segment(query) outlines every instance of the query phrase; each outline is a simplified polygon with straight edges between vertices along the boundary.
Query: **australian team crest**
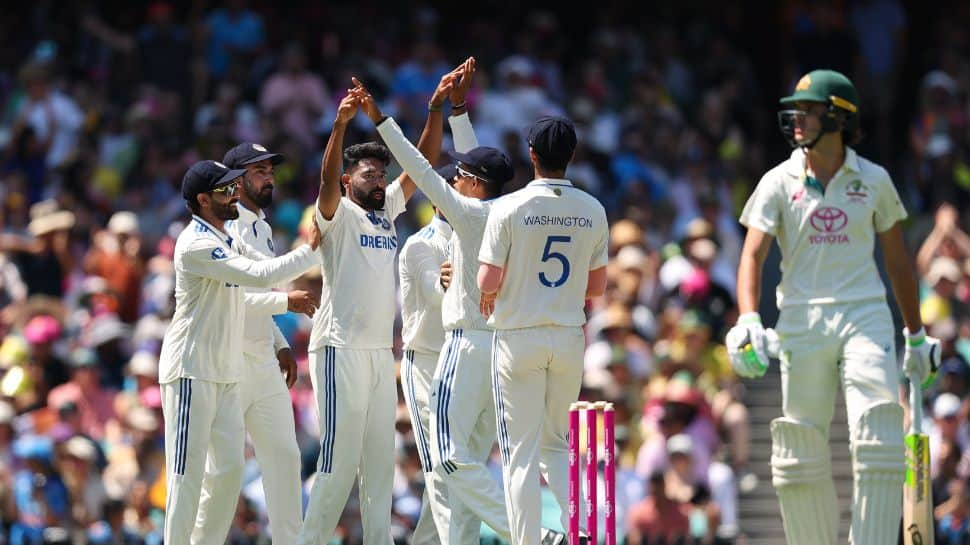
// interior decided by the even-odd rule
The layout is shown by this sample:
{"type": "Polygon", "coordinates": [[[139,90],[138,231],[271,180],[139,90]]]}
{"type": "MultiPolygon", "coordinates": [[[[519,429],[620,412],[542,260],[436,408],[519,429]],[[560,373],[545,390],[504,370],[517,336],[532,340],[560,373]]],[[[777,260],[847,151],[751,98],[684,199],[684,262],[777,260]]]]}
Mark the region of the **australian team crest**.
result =
{"type": "Polygon", "coordinates": [[[850,202],[855,202],[859,203],[864,202],[868,195],[870,188],[857,178],[849,183],[846,190],[846,195],[849,199],[850,202]]]}

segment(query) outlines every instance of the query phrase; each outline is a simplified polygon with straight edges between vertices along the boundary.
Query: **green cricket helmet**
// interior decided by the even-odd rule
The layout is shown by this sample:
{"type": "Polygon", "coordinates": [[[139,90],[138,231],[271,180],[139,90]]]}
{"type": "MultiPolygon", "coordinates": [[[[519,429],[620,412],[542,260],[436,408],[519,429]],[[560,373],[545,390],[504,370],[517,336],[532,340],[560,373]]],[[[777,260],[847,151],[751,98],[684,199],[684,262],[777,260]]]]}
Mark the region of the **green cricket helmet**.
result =
{"type": "Polygon", "coordinates": [[[859,99],[858,93],[854,85],[845,75],[833,70],[819,69],[805,75],[797,82],[794,93],[779,100],[782,105],[791,106],[798,102],[815,102],[827,105],[829,112],[821,117],[822,131],[810,142],[800,144],[795,140],[794,133],[795,121],[797,117],[805,115],[804,111],[793,109],[782,110],[778,112],[779,127],[792,147],[801,146],[805,148],[812,148],[823,134],[841,131],[849,135],[855,134],[859,125],[858,105],[859,99]],[[840,119],[845,123],[840,126],[840,119]]]}

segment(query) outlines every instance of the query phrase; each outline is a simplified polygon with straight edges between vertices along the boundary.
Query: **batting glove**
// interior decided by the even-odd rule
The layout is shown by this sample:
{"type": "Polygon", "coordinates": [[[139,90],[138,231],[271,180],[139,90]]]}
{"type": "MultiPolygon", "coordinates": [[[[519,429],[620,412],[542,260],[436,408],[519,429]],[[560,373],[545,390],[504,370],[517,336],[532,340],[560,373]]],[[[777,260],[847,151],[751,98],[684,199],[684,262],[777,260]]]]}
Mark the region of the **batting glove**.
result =
{"type": "Polygon", "coordinates": [[[761,322],[760,315],[755,312],[742,314],[739,318],[736,325],[730,329],[726,336],[726,345],[731,363],[734,370],[739,376],[747,378],[757,378],[763,376],[768,369],[769,361],[769,343],[768,334],[761,322]]]}
{"type": "Polygon", "coordinates": [[[941,355],[940,339],[927,336],[923,328],[912,334],[904,327],[903,332],[906,339],[903,367],[905,373],[912,383],[920,383],[922,388],[926,388],[935,380],[937,371],[940,365],[941,355]]]}

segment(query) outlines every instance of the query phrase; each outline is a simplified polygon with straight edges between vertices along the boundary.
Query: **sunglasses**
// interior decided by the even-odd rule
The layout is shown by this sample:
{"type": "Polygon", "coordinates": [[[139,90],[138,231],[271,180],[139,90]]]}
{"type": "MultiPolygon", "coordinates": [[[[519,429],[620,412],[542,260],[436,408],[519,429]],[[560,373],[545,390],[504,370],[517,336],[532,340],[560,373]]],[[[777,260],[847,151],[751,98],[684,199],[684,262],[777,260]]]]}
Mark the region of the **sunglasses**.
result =
{"type": "Polygon", "coordinates": [[[460,166],[457,166],[456,168],[459,175],[463,177],[470,177],[478,180],[484,184],[488,181],[464,169],[460,166]]]}
{"type": "Polygon", "coordinates": [[[219,193],[224,194],[229,197],[234,196],[238,189],[238,182],[234,182],[227,185],[212,189],[211,193],[219,193]]]}

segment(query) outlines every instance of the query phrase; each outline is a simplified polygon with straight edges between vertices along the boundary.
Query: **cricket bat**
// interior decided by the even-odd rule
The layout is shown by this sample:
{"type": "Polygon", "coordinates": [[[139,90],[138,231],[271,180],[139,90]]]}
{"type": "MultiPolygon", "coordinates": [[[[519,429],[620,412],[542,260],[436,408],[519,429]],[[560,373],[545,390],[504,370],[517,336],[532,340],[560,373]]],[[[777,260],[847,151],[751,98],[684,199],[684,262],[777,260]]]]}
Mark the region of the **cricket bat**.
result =
{"type": "Polygon", "coordinates": [[[922,415],[922,394],[920,382],[910,380],[910,401],[911,419],[909,433],[905,436],[906,468],[903,501],[903,529],[905,545],[934,545],[934,534],[935,530],[930,472],[930,464],[928,436],[921,431],[922,415]]]}

